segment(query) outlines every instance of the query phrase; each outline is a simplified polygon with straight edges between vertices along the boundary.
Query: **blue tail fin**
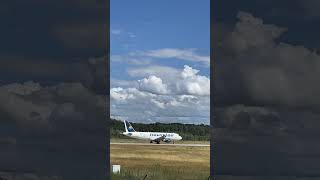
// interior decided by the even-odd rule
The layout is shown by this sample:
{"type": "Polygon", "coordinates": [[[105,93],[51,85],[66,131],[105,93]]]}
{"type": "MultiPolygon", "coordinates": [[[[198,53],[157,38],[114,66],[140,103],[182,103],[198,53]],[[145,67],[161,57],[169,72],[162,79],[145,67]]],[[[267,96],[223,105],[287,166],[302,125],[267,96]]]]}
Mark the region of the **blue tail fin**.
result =
{"type": "Polygon", "coordinates": [[[124,120],[124,124],[126,132],[135,132],[134,128],[132,126],[128,121],[124,120]]]}

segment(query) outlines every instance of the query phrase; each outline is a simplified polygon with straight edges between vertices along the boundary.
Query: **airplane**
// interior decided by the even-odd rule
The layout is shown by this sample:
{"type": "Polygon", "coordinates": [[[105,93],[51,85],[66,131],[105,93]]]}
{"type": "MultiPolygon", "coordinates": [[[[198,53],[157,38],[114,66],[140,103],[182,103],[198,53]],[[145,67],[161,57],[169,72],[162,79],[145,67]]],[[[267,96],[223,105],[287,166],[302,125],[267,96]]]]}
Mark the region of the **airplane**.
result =
{"type": "Polygon", "coordinates": [[[168,143],[173,142],[174,145],[174,141],[178,141],[182,139],[182,138],[179,134],[175,133],[159,132],[139,132],[135,131],[131,124],[128,121],[124,120],[124,124],[125,130],[122,134],[129,137],[144,140],[150,140],[150,143],[157,142],[155,143],[160,144],[160,140],[161,141],[168,143]]]}

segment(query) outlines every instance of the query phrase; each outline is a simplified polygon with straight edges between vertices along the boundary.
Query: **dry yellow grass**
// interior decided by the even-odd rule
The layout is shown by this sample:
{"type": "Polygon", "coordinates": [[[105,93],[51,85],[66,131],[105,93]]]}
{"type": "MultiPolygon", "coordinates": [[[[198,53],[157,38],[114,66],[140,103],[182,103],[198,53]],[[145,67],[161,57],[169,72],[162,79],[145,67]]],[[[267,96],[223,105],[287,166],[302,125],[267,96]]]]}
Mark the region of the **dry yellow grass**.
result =
{"type": "Polygon", "coordinates": [[[150,179],[155,180],[188,179],[192,180],[201,179],[207,179],[210,173],[210,147],[196,147],[174,146],[156,146],[128,145],[124,145],[110,144],[110,152],[111,164],[117,164],[121,165],[121,174],[116,176],[112,176],[112,179],[142,179],[146,173],[148,176],[146,180],[150,179]]]}
{"type": "MultiPolygon", "coordinates": [[[[149,143],[149,141],[136,139],[130,138],[113,138],[109,141],[112,143],[149,143]]],[[[210,144],[210,141],[188,141],[185,140],[181,141],[176,141],[175,144],[210,144]]]]}

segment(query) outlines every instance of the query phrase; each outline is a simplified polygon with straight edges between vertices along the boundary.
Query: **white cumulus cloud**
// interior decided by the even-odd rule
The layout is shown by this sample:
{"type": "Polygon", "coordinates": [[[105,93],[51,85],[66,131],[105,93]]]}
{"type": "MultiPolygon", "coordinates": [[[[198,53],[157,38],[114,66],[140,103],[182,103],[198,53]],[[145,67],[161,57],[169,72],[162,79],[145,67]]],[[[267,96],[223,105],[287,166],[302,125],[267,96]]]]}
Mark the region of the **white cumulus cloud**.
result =
{"type": "Polygon", "coordinates": [[[199,70],[197,70],[185,65],[184,68],[184,69],[181,73],[181,77],[182,79],[176,83],[176,91],[181,94],[203,95],[210,95],[210,80],[208,77],[204,76],[198,75],[199,70]]]}
{"type": "Polygon", "coordinates": [[[168,67],[158,67],[153,69],[145,68],[131,69],[131,71],[140,76],[144,75],[146,76],[137,81],[138,86],[129,87],[127,86],[119,87],[110,89],[111,105],[111,113],[115,117],[126,117],[126,119],[138,122],[150,122],[154,121],[169,122],[196,123],[209,123],[210,103],[210,79],[207,77],[199,74],[200,71],[189,66],[185,65],[182,70],[168,67]],[[163,74],[162,70],[168,70],[169,68],[172,76],[168,76],[163,74]]]}
{"type": "Polygon", "coordinates": [[[170,91],[167,89],[167,85],[164,83],[163,83],[162,79],[156,76],[153,75],[143,79],[142,80],[138,80],[139,85],[139,89],[142,90],[147,91],[158,94],[166,94],[170,91]]]}

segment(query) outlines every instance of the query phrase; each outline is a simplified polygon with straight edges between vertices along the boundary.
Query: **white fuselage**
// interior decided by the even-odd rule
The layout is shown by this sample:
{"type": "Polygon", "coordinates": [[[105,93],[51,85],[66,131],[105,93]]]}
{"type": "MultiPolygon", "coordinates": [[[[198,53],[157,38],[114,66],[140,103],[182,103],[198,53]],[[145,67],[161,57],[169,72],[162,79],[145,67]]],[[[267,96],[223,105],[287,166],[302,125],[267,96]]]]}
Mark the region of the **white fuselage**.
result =
{"type": "Polygon", "coordinates": [[[161,137],[165,137],[163,138],[166,139],[176,141],[181,140],[182,138],[179,134],[175,133],[159,132],[123,132],[123,135],[134,138],[138,139],[147,140],[148,140],[152,141],[157,139],[161,137]]]}

